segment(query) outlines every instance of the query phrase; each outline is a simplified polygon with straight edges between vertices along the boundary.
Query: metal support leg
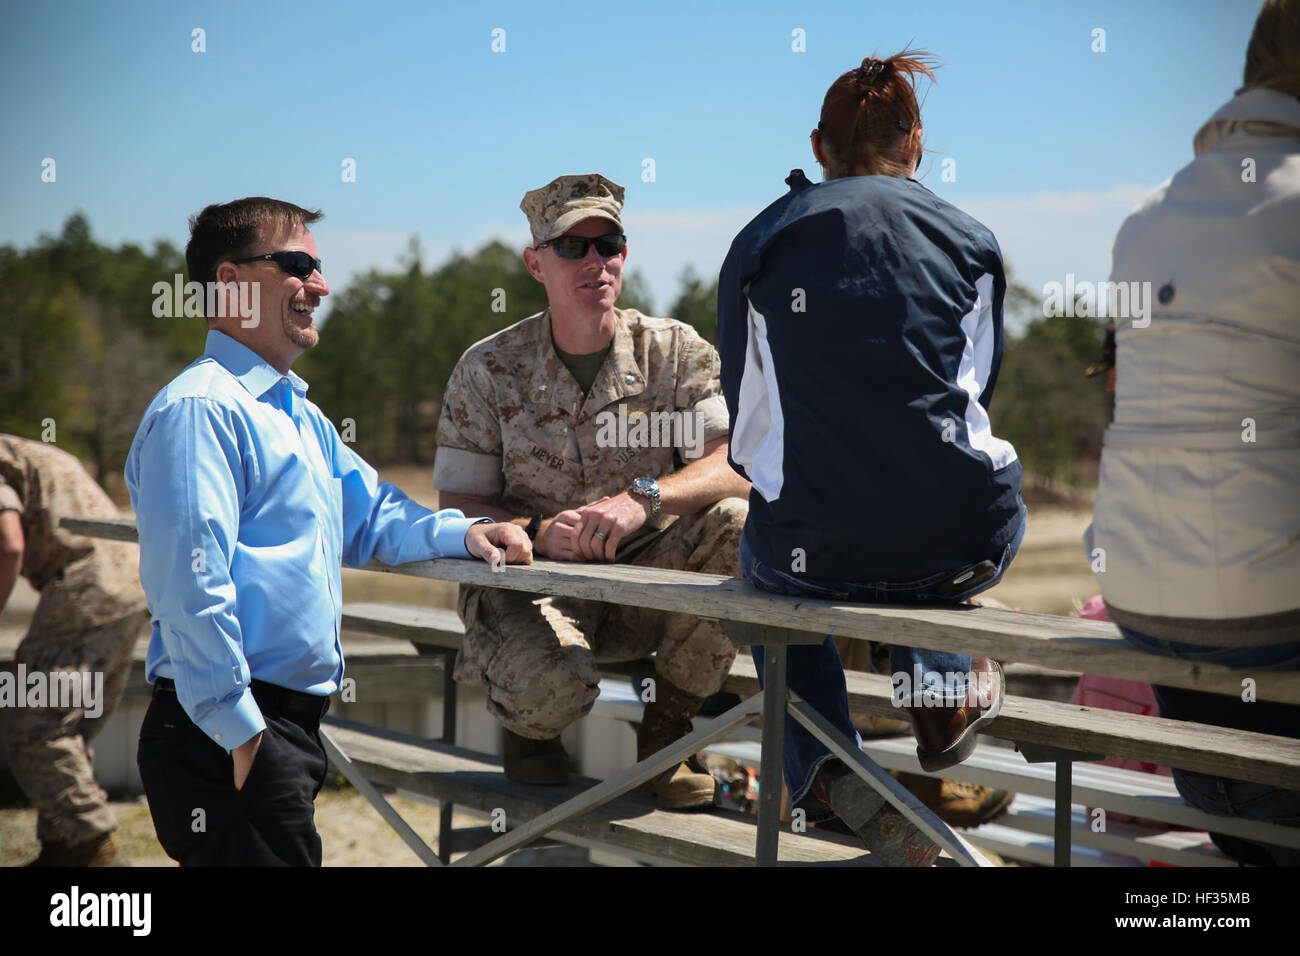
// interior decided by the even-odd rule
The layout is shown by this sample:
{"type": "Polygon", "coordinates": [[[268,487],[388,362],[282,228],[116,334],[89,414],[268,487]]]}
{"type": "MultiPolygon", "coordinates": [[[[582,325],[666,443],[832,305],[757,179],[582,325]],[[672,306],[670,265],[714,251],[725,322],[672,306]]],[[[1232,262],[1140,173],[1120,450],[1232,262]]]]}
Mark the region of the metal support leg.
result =
{"type": "Polygon", "coordinates": [[[342,751],[328,734],[326,728],[322,726],[318,732],[328,759],[376,809],[382,817],[427,866],[443,866],[442,862],[397,812],[391,806],[365,776],[342,751]]]}
{"type": "Polygon", "coordinates": [[[861,778],[878,792],[931,839],[950,854],[961,866],[995,866],[967,841],[953,831],[903,786],[857,748],[856,743],[830,724],[826,718],[791,692],[788,712],[861,778]]]}
{"type": "Polygon", "coordinates": [[[756,866],[777,866],[780,829],[780,810],[783,775],[783,745],[788,696],[787,657],[789,645],[820,645],[827,639],[827,635],[732,621],[724,623],[724,630],[734,644],[763,648],[764,669],[762,699],[761,759],[763,770],[760,780],[759,806],[755,853],[756,866]]]}
{"type": "Polygon", "coordinates": [[[1078,761],[1093,761],[1103,759],[1104,755],[1077,751],[1045,744],[1022,741],[1015,745],[1029,763],[1043,763],[1050,762],[1055,764],[1054,805],[1054,866],[1071,866],[1072,782],[1072,763],[1078,761]]]}
{"type": "Polygon", "coordinates": [[[1066,759],[1055,762],[1056,778],[1054,792],[1055,801],[1054,824],[1054,865],[1060,867],[1069,867],[1071,863],[1072,776],[1072,762],[1066,759]]]}
{"type": "MultiPolygon", "coordinates": [[[[453,674],[456,651],[449,649],[443,652],[443,708],[441,741],[451,746],[455,746],[457,698],[457,689],[453,674]]],[[[438,856],[442,863],[450,864],[453,850],[453,820],[454,804],[445,800],[440,803],[439,822],[438,856]]]]}
{"type": "Polygon", "coordinates": [[[724,737],[737,727],[751,722],[761,709],[760,695],[756,695],[644,760],[527,822],[519,825],[490,843],[468,854],[452,865],[457,867],[483,865],[535,839],[539,836],[610,801],[644,783],[708,745],[724,737]]]}
{"type": "Polygon", "coordinates": [[[763,645],[765,669],[762,697],[762,720],[761,755],[763,771],[760,786],[755,862],[760,867],[777,865],[783,771],[783,743],[787,693],[787,645],[779,639],[763,645]]]}

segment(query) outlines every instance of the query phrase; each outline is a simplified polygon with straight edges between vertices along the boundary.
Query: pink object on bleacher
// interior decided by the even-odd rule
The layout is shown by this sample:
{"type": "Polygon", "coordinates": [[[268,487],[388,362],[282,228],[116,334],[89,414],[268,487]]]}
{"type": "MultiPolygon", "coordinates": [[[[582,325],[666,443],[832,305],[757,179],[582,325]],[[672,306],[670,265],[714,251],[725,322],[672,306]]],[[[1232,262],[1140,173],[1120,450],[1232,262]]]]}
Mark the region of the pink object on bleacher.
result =
{"type": "MultiPolygon", "coordinates": [[[[1146,683],[1099,675],[1083,674],[1080,679],[1071,699],[1073,704],[1143,715],[1158,714],[1157,704],[1151,686],[1146,683]]],[[[1154,763],[1127,758],[1109,756],[1099,762],[1105,765],[1171,776],[1170,769],[1154,763]]],[[[1110,618],[1101,595],[1095,595],[1086,602],[1080,611],[1081,618],[1108,621],[1110,618]]]]}

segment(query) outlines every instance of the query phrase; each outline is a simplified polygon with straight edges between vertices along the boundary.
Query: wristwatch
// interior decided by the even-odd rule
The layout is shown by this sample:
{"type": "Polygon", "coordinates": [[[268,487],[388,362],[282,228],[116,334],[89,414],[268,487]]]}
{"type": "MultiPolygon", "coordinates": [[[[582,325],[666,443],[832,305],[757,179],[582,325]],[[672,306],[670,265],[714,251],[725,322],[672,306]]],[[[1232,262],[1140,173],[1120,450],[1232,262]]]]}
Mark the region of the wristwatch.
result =
{"type": "Polygon", "coordinates": [[[634,480],[629,490],[631,494],[645,498],[650,501],[651,507],[649,517],[654,518],[660,511],[660,489],[656,479],[648,477],[639,477],[634,480]]]}

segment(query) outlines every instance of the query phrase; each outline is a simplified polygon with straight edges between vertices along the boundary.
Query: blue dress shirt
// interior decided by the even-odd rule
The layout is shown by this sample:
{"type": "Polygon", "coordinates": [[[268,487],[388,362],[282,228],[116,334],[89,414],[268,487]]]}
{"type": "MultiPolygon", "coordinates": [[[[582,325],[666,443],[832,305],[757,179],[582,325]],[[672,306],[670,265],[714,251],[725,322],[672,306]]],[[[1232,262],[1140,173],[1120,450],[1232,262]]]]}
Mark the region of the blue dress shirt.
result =
{"type": "Polygon", "coordinates": [[[309,694],[328,695],[340,687],[344,664],[339,639],[342,603],[341,562],[359,568],[375,557],[389,565],[438,557],[469,557],[463,539],[473,521],[454,508],[431,513],[390,483],[379,483],[375,470],[349,448],[319,408],[306,399],[307,383],[291,372],[283,376],[245,345],[214,329],[208,333],[204,355],[179,374],[148,406],[130,449],[125,474],[140,536],[140,575],[154,622],[147,658],[147,679],[172,678],[184,711],[215,741],[230,751],[263,730],[266,724],[249,688],[253,678],[309,694]]]}

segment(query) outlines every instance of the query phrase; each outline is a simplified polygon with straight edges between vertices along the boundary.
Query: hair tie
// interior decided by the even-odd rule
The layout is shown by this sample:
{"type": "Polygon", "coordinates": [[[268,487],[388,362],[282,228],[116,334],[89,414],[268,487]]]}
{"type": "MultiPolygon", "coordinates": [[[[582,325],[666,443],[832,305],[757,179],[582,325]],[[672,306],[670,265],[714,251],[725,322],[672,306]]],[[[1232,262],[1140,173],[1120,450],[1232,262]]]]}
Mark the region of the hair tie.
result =
{"type": "Polygon", "coordinates": [[[885,67],[885,62],[874,58],[869,58],[858,69],[856,77],[857,81],[867,86],[873,84],[885,67]]]}

